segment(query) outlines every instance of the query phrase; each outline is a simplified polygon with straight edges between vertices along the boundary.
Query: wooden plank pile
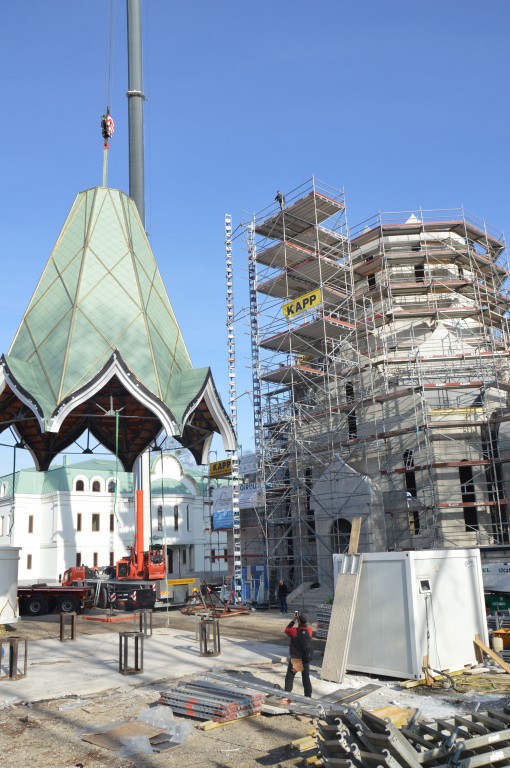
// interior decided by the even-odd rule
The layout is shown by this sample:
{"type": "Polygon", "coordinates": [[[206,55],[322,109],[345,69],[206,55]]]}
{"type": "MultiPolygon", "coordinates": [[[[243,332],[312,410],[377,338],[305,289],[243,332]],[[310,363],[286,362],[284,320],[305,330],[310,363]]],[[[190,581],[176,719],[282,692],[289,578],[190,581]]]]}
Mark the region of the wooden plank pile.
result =
{"type": "Polygon", "coordinates": [[[237,687],[220,682],[204,679],[198,679],[191,682],[182,682],[175,688],[168,689],[160,692],[159,704],[169,705],[174,713],[204,720],[211,720],[217,722],[228,722],[246,716],[260,713],[264,702],[265,693],[240,691],[237,687]]]}
{"type": "Polygon", "coordinates": [[[384,766],[388,768],[477,768],[489,765],[505,766],[510,765],[510,716],[506,711],[473,712],[467,715],[459,715],[425,724],[414,718],[405,726],[399,729],[388,719],[382,719],[367,711],[342,706],[337,712],[319,720],[316,727],[317,757],[325,767],[366,768],[370,766],[384,766]]]}

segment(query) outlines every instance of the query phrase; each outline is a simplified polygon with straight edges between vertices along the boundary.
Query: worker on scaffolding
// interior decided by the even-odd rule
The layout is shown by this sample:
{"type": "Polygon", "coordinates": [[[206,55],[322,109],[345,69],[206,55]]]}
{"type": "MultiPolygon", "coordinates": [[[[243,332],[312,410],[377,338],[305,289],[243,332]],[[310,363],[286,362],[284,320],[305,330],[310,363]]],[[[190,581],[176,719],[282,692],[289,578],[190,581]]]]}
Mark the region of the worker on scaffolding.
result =
{"type": "Polygon", "coordinates": [[[275,197],[275,201],[279,203],[280,209],[283,210],[285,205],[285,197],[282,192],[278,190],[275,197]]]}

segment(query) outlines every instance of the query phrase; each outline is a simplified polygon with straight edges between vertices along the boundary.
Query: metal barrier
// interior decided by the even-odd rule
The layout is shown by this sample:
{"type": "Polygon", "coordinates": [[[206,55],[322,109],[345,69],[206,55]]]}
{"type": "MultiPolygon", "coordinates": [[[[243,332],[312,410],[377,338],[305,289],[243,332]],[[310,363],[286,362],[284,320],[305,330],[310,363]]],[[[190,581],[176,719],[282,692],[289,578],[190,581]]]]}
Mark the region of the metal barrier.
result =
{"type": "Polygon", "coordinates": [[[16,680],[27,676],[28,641],[24,638],[10,637],[0,637],[0,680],[16,680]],[[24,663],[22,672],[18,669],[19,645],[20,641],[24,643],[24,663]],[[6,674],[2,674],[2,661],[5,651],[5,646],[9,647],[8,660],[8,670],[6,674]]]}
{"type": "Polygon", "coordinates": [[[143,646],[144,636],[142,632],[119,632],[119,672],[124,675],[128,675],[137,674],[143,672],[143,646]],[[131,638],[134,642],[134,666],[129,666],[129,641],[131,638]]]}
{"type": "Polygon", "coordinates": [[[77,612],[70,612],[68,613],[60,613],[60,641],[63,642],[67,640],[76,640],[76,622],[77,612]],[[68,616],[70,619],[70,628],[71,632],[69,637],[65,637],[66,619],[68,616]]]}
{"type": "Polygon", "coordinates": [[[153,612],[149,609],[142,609],[140,610],[136,610],[133,617],[134,621],[134,631],[143,632],[144,637],[151,637],[153,633],[153,612]]]}
{"type": "Polygon", "coordinates": [[[210,619],[210,611],[205,612],[198,612],[194,614],[197,620],[195,628],[195,639],[197,642],[200,638],[200,626],[203,619],[210,619]]]}
{"type": "Polygon", "coordinates": [[[220,643],[219,619],[202,618],[199,625],[200,656],[217,656],[221,654],[220,643]]]}

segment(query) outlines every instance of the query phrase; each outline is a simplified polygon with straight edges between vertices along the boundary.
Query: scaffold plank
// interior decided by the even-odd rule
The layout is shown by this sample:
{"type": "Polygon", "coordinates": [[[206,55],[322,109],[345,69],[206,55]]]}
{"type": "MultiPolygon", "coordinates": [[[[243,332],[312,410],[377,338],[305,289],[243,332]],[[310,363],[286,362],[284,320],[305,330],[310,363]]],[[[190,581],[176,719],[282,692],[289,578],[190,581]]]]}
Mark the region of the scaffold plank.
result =
{"type": "Polygon", "coordinates": [[[297,200],[263,221],[256,224],[256,234],[275,239],[288,239],[296,236],[308,229],[327,220],[344,209],[343,201],[339,199],[334,199],[322,194],[316,190],[312,190],[309,194],[297,200]]]}

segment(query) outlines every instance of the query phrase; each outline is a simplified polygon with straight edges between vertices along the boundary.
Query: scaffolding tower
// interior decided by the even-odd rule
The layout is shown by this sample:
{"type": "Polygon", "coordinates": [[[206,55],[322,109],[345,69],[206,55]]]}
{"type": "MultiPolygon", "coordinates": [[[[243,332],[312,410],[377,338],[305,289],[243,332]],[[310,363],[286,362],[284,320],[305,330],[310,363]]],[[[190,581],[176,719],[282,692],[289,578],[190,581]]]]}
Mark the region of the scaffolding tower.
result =
{"type": "Polygon", "coordinates": [[[381,213],[348,231],[344,192],[313,178],[244,224],[248,255],[255,436],[259,482],[265,492],[256,513],[265,541],[265,553],[270,571],[296,585],[305,581],[332,582],[331,553],[345,550],[353,517],[362,517],[360,548],[365,551],[407,548],[490,546],[508,543],[510,491],[509,332],[506,250],[503,235],[464,210],[381,213]]]}

